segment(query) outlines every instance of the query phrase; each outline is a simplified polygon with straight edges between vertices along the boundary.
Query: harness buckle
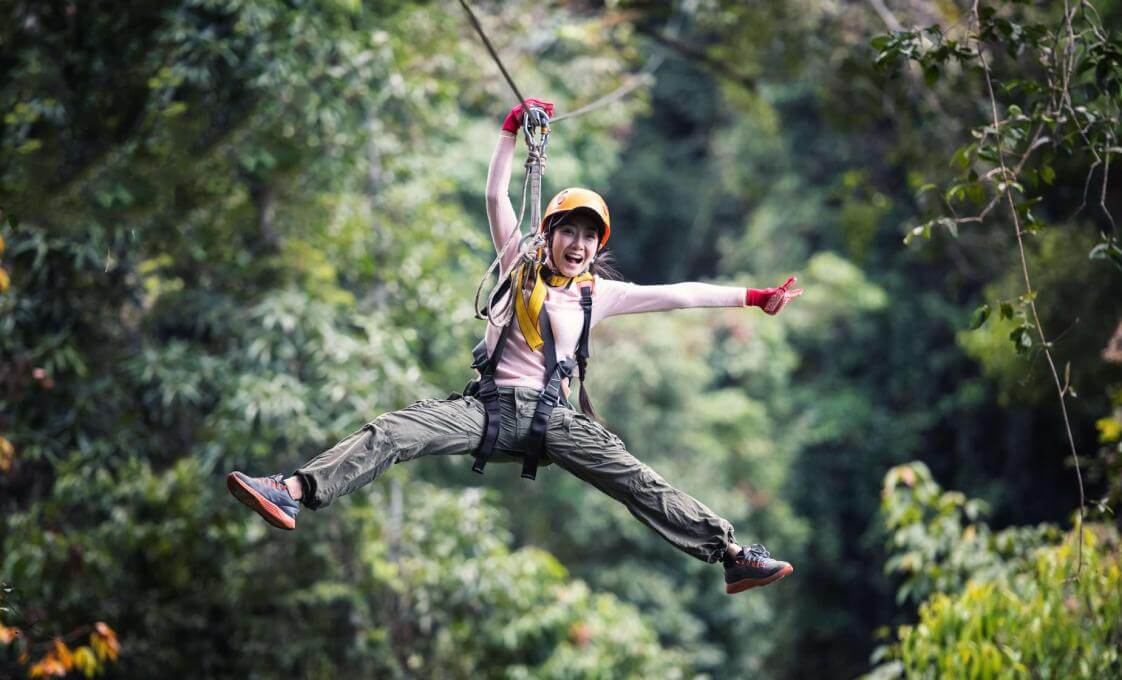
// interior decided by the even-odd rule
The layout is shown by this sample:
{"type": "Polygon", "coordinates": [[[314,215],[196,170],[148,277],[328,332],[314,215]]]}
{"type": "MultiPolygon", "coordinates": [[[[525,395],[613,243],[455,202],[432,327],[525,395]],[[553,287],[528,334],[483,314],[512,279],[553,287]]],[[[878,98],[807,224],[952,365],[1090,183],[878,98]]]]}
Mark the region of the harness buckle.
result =
{"type": "Polygon", "coordinates": [[[563,359],[556,364],[556,371],[564,378],[570,378],[573,374],[573,362],[567,359],[563,359]]]}
{"type": "Polygon", "coordinates": [[[472,351],[473,361],[471,368],[478,370],[482,368],[488,362],[490,358],[487,352],[486,342],[484,339],[474,347],[472,351]]]}
{"type": "Polygon", "coordinates": [[[492,399],[497,398],[499,393],[497,387],[493,381],[480,382],[480,386],[475,395],[476,398],[482,401],[488,401],[492,399]]]}

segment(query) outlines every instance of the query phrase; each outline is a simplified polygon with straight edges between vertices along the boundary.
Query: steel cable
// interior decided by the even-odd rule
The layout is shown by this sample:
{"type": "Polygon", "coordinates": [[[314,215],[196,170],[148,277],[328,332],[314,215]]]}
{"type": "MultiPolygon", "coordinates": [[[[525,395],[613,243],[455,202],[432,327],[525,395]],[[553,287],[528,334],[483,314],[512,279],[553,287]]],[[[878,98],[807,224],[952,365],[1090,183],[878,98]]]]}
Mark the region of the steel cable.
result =
{"type": "Polygon", "coordinates": [[[478,34],[512,90],[520,104],[527,100],[523,96],[505,67],[484,31],[481,25],[473,12],[465,0],[460,0],[461,5],[467,14],[473,26],[478,34]]]}

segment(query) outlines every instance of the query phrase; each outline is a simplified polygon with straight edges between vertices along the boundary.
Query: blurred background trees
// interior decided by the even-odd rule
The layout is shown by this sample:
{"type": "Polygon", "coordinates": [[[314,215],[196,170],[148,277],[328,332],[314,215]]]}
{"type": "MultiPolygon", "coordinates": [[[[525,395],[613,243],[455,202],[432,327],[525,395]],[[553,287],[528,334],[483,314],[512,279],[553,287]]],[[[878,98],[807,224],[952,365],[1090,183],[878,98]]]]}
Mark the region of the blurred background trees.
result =
{"type": "MultiPolygon", "coordinates": [[[[983,674],[1108,675],[1118,667],[1118,538],[1122,368],[1111,342],[1122,319],[1122,274],[1116,264],[1118,198],[1119,4],[994,2],[980,27],[966,3],[666,3],[479,3],[476,9],[526,96],[546,96],[568,112],[630,81],[628,74],[657,66],[647,85],[611,105],[555,125],[545,191],[576,184],[601,190],[612,206],[615,250],[625,277],[643,284],[696,278],[763,287],[796,272],[807,293],[776,318],[733,309],[614,319],[596,331],[589,382],[607,424],[664,476],[733,521],[742,542],[764,542],[797,573],[779,586],[729,599],[715,570],[670,549],[610,500],[551,467],[532,485],[501,466],[478,479],[459,458],[406,465],[322,513],[302,513],[300,532],[275,533],[230,501],[220,480],[228,468],[284,472],[381,412],[459,389],[482,326],[471,318],[471,294],[491,254],[481,193],[499,120],[513,99],[455,4],[198,0],[123,8],[108,3],[10,2],[0,23],[0,505],[0,664],[16,676],[83,646],[113,675],[485,677],[668,677],[763,671],[780,676],[928,673],[971,649],[983,674]],[[1086,563],[1075,585],[1071,514],[1079,502],[1057,401],[1037,343],[1019,354],[1009,339],[1024,318],[1019,256],[1008,211],[995,207],[981,223],[940,221],[977,213],[998,191],[984,147],[991,103],[967,34],[981,35],[1011,151],[1033,139],[1015,134],[1053,87],[1040,56],[1063,36],[1065,7],[1082,23],[1072,39],[1071,117],[1036,150],[1017,191],[1038,310],[1069,385],[1070,424],[1089,479],[1086,563]],[[1042,619],[1056,647],[991,634],[1042,619]],[[961,611],[998,623],[965,630],[961,611]],[[979,330],[968,330],[981,304],[993,310],[979,330]]],[[[63,670],[91,670],[84,654],[63,670]]]]}

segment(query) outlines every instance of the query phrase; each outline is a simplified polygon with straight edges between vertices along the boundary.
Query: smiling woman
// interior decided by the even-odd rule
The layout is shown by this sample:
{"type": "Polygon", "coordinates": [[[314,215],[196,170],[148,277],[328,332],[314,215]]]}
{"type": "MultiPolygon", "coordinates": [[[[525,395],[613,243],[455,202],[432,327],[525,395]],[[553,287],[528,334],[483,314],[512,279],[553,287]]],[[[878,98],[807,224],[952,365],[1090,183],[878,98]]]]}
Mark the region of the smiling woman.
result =
{"type": "Polygon", "coordinates": [[[602,228],[594,222],[594,218],[584,215],[573,215],[562,219],[561,223],[550,229],[552,235],[550,251],[552,265],[558,272],[570,277],[577,276],[585,271],[586,265],[591,266],[594,262],[602,228]]]}
{"type": "MultiPolygon", "coordinates": [[[[490,164],[486,192],[490,230],[506,286],[496,304],[514,307],[502,324],[493,318],[473,355],[479,376],[460,397],[422,400],[403,410],[382,415],[298,468],[292,475],[254,478],[239,472],[230,473],[227,484],[232,494],[276,526],[292,530],[300,505],[318,509],[374,480],[392,464],[431,455],[471,453],[475,458],[474,470],[481,473],[489,460],[522,461],[522,476],[534,480],[538,464],[555,464],[618,501],[671,545],[701,560],[724,563],[727,594],[779,581],[794,570],[789,563],[776,560],[759,543],[745,549],[735,542],[732,525],[701,502],[674,487],[628,451],[621,440],[597,421],[583,389],[590,328],[610,316],[684,308],[757,306],[774,315],[803,291],[790,288],[795,278],[776,288],[757,289],[692,282],[642,286],[601,276],[603,250],[612,232],[608,206],[599,194],[584,188],[567,188],[550,200],[528,251],[516,246],[523,241],[508,193],[517,130],[523,123],[523,105],[518,105],[507,116],[490,164]],[[569,379],[579,367],[581,413],[568,404],[569,379]]],[[[527,104],[552,116],[553,104],[527,99],[527,104]]]]}

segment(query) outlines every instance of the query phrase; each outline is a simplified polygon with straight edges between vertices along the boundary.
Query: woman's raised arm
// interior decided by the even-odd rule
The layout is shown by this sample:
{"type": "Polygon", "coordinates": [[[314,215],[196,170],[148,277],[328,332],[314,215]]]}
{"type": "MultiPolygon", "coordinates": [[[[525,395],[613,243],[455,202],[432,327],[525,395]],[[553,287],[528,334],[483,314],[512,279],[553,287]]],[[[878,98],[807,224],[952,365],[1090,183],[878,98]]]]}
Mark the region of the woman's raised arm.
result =
{"type": "MultiPolygon", "coordinates": [[[[497,253],[501,259],[501,272],[508,272],[517,256],[521,234],[513,233],[518,229],[517,218],[509,198],[512,160],[518,132],[522,126],[523,114],[523,103],[511,109],[504,120],[501,133],[490,162],[486,189],[487,211],[492,239],[497,253]]],[[[552,117],[554,108],[552,103],[535,99],[526,99],[525,105],[542,109],[552,117]]]]}
{"type": "Polygon", "coordinates": [[[486,190],[486,204],[491,235],[497,254],[501,256],[501,271],[508,271],[517,254],[519,236],[511,236],[517,228],[516,216],[509,197],[509,187],[513,154],[516,143],[515,134],[502,131],[496,144],[489,166],[486,190]],[[505,244],[506,252],[502,250],[505,244]]]}

